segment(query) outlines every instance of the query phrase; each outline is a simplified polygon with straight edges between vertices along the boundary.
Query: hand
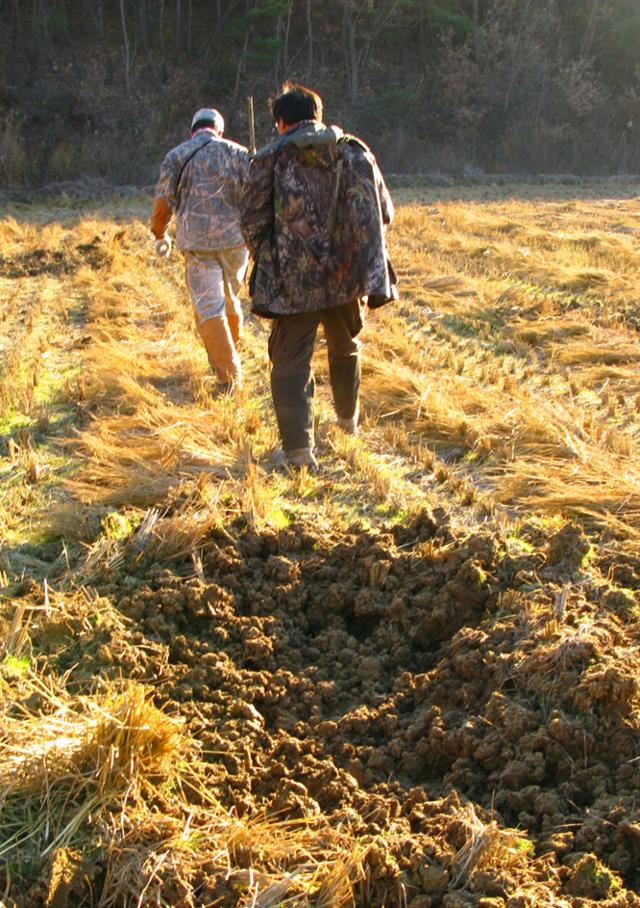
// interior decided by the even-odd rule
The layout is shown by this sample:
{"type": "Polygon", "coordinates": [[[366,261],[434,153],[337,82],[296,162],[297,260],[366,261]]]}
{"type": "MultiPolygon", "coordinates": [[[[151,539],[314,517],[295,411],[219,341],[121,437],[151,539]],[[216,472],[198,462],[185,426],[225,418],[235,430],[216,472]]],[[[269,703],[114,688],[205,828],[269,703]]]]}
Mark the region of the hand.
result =
{"type": "Polygon", "coordinates": [[[156,240],[155,248],[156,256],[167,258],[170,256],[172,248],[172,241],[170,236],[165,233],[162,237],[156,240]]]}

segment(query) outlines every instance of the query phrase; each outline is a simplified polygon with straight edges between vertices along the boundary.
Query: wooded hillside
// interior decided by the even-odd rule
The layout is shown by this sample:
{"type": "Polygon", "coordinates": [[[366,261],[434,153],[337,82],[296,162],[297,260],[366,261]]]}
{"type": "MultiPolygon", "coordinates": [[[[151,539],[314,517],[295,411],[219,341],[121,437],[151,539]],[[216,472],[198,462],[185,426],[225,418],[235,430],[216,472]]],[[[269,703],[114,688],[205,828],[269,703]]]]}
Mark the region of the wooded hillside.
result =
{"type": "Polygon", "coordinates": [[[631,0],[314,0],[0,0],[0,179],[4,185],[22,185],[95,175],[121,182],[152,182],[162,153],[186,135],[192,112],[201,105],[216,105],[226,114],[229,136],[247,142],[245,95],[256,96],[258,142],[269,138],[270,124],[265,102],[285,78],[306,81],[325,95],[326,119],[358,133],[371,143],[387,171],[628,173],[638,171],[640,74],[637,52],[640,41],[640,4],[631,0]]]}

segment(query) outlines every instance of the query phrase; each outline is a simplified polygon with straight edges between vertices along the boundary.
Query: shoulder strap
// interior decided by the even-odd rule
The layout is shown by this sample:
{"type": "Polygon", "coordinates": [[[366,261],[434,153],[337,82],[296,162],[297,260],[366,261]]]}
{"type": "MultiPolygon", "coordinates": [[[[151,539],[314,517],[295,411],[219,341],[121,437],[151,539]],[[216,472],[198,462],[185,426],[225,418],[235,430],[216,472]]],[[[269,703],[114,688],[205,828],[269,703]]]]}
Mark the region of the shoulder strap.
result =
{"type": "Polygon", "coordinates": [[[208,140],[197,147],[187,158],[183,164],[180,170],[176,184],[175,193],[176,198],[178,197],[181,180],[185,169],[187,165],[192,159],[198,153],[205,147],[209,144],[214,141],[213,138],[209,138],[208,140]]]}
{"type": "Polygon", "coordinates": [[[366,152],[370,152],[371,150],[367,144],[362,140],[358,137],[351,134],[344,133],[338,140],[338,144],[346,144],[357,147],[366,152]]]}

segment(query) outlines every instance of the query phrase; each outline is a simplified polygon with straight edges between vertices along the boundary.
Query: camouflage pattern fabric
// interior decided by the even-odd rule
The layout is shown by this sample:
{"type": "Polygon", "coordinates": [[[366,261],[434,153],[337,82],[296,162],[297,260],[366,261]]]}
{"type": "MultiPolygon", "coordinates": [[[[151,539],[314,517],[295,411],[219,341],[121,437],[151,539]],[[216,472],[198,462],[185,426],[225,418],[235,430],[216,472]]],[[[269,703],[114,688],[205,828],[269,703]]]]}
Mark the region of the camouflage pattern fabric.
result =
{"type": "Polygon", "coordinates": [[[219,317],[230,311],[242,322],[242,309],[238,294],[246,273],[248,258],[248,251],[244,246],[207,253],[197,252],[185,252],[186,280],[197,321],[202,322],[212,318],[219,317]]]}
{"type": "Polygon", "coordinates": [[[268,317],[321,310],[366,297],[377,305],[398,297],[389,270],[385,241],[385,227],[393,218],[393,204],[373,154],[360,140],[343,134],[338,127],[327,127],[315,121],[305,121],[267,145],[254,156],[241,198],[241,223],[243,235],[255,260],[250,285],[253,312],[268,317]]]}
{"type": "Polygon", "coordinates": [[[206,251],[233,247],[243,243],[239,220],[239,203],[242,185],[247,176],[249,164],[247,148],[217,136],[212,130],[201,130],[192,138],[173,149],[167,154],[162,164],[155,194],[167,200],[177,217],[176,247],[182,251],[206,251]]]}

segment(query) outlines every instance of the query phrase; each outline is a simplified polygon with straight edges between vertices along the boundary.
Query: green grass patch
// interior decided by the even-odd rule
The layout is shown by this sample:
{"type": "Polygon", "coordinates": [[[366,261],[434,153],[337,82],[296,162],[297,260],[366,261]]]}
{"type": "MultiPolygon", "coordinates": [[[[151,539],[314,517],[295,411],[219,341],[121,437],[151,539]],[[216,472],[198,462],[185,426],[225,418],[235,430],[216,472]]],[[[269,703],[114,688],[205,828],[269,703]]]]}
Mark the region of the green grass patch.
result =
{"type": "Polygon", "coordinates": [[[0,664],[0,675],[7,680],[17,680],[25,677],[29,670],[30,664],[28,657],[17,657],[11,654],[7,654],[0,664]]]}

